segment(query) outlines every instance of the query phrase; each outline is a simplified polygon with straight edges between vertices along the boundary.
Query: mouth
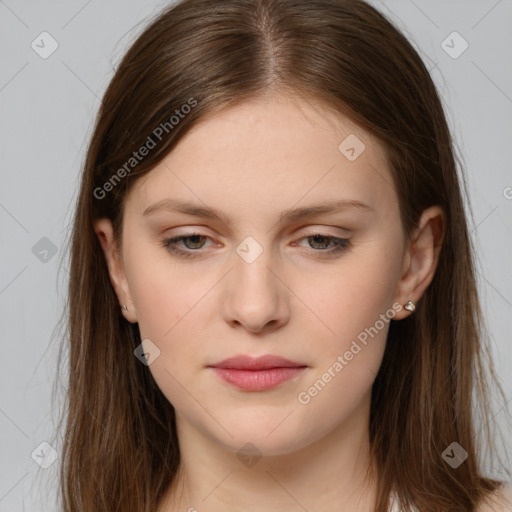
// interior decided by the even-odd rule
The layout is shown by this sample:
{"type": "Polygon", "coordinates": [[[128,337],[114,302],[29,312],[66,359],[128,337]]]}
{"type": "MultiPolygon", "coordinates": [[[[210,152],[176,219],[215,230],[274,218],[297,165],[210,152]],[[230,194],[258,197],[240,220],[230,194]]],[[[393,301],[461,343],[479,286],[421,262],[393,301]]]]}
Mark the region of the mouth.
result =
{"type": "Polygon", "coordinates": [[[226,359],[220,362],[208,366],[222,379],[229,384],[239,389],[246,391],[263,391],[271,389],[298,376],[305,371],[308,367],[301,363],[294,362],[278,356],[267,355],[256,358],[248,356],[242,355],[226,359]]]}

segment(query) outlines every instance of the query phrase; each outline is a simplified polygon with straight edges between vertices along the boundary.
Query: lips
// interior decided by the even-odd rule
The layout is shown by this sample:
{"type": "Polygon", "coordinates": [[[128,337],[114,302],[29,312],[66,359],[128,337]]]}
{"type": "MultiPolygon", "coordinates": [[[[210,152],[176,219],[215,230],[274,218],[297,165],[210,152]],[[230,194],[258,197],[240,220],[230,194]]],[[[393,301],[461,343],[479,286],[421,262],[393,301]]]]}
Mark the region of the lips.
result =
{"type": "Polygon", "coordinates": [[[256,358],[244,355],[239,355],[208,366],[214,370],[216,374],[229,384],[246,391],[264,391],[272,388],[299,375],[307,368],[307,365],[289,360],[278,356],[271,355],[267,355],[256,358]]]}
{"type": "Polygon", "coordinates": [[[306,365],[288,360],[278,356],[270,355],[266,355],[255,358],[250,356],[240,355],[222,361],[209,366],[214,368],[218,368],[242,370],[262,370],[276,368],[295,368],[306,367],[306,365]]]}

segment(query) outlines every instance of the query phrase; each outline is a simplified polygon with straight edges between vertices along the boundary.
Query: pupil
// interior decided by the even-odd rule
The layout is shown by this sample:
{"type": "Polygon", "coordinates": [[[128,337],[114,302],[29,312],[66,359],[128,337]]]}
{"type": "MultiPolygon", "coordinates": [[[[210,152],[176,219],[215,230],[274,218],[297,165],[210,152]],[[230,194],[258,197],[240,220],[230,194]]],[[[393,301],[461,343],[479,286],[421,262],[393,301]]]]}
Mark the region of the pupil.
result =
{"type": "Polygon", "coordinates": [[[194,244],[198,244],[199,243],[199,239],[202,238],[202,235],[194,235],[187,237],[187,238],[191,244],[195,247],[194,244]]]}
{"type": "MultiPolygon", "coordinates": [[[[314,243],[320,243],[321,245],[322,239],[325,240],[326,238],[325,236],[321,235],[313,235],[314,243]]],[[[325,243],[324,244],[325,246],[325,243]]]]}

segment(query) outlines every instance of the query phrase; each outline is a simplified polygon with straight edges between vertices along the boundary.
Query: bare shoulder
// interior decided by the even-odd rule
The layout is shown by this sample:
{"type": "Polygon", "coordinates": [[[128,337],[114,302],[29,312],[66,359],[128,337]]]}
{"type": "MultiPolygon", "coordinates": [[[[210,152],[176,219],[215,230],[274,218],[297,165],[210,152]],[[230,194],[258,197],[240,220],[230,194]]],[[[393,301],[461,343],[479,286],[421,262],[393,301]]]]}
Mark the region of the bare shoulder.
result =
{"type": "Polygon", "coordinates": [[[493,495],[492,502],[488,503],[482,504],[477,508],[476,512],[512,512],[512,482],[509,482],[502,485],[493,495]]]}

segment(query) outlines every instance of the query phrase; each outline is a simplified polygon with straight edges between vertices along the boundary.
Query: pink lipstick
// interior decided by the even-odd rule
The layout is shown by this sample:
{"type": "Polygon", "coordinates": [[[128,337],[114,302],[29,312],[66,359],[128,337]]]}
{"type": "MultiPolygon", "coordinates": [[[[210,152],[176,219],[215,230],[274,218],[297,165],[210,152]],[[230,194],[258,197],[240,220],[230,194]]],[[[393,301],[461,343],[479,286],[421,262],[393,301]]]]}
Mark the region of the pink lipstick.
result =
{"type": "Polygon", "coordinates": [[[228,383],[242,390],[249,391],[263,391],[271,389],[297,376],[305,370],[308,366],[303,364],[294,362],[278,356],[271,355],[267,355],[256,358],[244,355],[234,356],[214,364],[208,366],[216,372],[216,374],[228,383]]]}

